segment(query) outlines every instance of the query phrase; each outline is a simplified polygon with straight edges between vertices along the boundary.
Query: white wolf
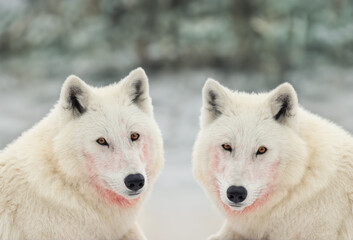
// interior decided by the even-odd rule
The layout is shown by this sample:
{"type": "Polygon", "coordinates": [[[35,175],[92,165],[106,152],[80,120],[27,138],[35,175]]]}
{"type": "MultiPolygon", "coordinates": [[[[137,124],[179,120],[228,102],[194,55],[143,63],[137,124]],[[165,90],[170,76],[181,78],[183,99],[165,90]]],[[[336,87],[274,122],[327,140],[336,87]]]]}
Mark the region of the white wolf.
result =
{"type": "Polygon", "coordinates": [[[149,95],[148,79],[143,70],[139,68],[131,72],[127,77],[116,84],[101,88],[90,87],[76,76],[70,76],[64,83],[58,103],[44,119],[3,150],[0,154],[0,239],[108,239],[141,240],[146,239],[136,222],[136,215],[164,163],[162,138],[158,127],[153,117],[152,105],[149,95]]]}
{"type": "Polygon", "coordinates": [[[222,86],[218,82],[209,79],[203,89],[203,105],[201,115],[201,129],[194,147],[193,158],[193,168],[195,177],[215,204],[225,216],[226,221],[219,233],[208,238],[214,240],[252,239],[353,239],[353,139],[349,134],[339,127],[305,110],[299,106],[296,93],[292,86],[286,82],[269,93],[253,94],[232,91],[222,86]]]}

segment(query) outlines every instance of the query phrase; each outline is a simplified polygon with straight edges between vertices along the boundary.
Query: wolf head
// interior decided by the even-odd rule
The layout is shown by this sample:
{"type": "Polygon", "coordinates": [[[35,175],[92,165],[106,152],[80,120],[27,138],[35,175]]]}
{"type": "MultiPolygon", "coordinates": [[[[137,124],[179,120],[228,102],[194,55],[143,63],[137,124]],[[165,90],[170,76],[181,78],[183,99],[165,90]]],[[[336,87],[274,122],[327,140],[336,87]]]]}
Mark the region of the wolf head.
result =
{"type": "Polygon", "coordinates": [[[250,94],[232,91],[222,86],[216,81],[209,79],[203,89],[203,104],[201,112],[201,130],[194,145],[193,160],[194,175],[212,199],[222,208],[234,213],[243,213],[249,210],[265,206],[268,201],[277,193],[289,185],[293,186],[299,181],[304,168],[305,144],[296,133],[299,109],[296,91],[287,83],[281,85],[269,93],[257,94],[250,94]],[[287,171],[290,165],[297,165],[292,172],[287,171]]]}
{"type": "Polygon", "coordinates": [[[61,121],[57,136],[54,140],[54,149],[59,159],[58,164],[67,177],[73,180],[85,181],[96,188],[100,196],[111,201],[128,203],[139,198],[142,193],[148,190],[161,169],[163,164],[163,151],[161,134],[154,120],[147,76],[143,70],[140,68],[133,71],[125,78],[118,83],[102,88],[96,88],[89,86],[76,76],[69,76],[63,85],[57,111],[58,117],[61,121]]]}

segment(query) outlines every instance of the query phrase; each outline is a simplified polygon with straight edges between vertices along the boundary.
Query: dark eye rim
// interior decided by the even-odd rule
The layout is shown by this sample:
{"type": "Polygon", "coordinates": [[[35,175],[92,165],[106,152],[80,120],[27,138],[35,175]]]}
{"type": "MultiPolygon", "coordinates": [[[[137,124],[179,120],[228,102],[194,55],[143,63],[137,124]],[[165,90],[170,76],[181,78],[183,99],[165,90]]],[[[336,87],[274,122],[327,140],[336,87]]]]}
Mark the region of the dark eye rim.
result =
{"type": "Polygon", "coordinates": [[[136,141],[140,138],[140,134],[136,132],[130,134],[130,138],[132,142],[136,141]],[[132,137],[135,133],[137,136],[136,140],[135,138],[134,140],[132,137]]]}
{"type": "Polygon", "coordinates": [[[98,138],[96,141],[99,145],[104,146],[108,146],[109,148],[109,145],[106,139],[102,137],[98,138]],[[104,139],[105,142],[103,144],[99,142],[100,139],[104,139]]]}
{"type": "Polygon", "coordinates": [[[222,148],[227,151],[232,152],[232,148],[230,144],[224,143],[226,144],[222,144],[222,148]],[[228,149],[224,146],[227,145],[231,148],[229,149],[228,149]]]}
{"type": "Polygon", "coordinates": [[[256,155],[261,155],[265,154],[268,150],[265,146],[260,146],[257,151],[256,155]],[[261,148],[263,148],[261,147],[265,148],[265,151],[261,153],[259,150],[261,148]]]}

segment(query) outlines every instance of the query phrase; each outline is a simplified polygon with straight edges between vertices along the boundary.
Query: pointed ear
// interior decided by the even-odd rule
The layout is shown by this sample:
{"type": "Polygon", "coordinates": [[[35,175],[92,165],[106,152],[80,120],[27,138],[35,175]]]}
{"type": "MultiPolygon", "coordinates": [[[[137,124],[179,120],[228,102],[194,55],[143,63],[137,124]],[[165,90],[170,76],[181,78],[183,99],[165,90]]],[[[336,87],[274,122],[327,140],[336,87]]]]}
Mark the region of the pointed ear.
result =
{"type": "Polygon", "coordinates": [[[201,112],[201,127],[205,127],[207,125],[211,123],[216,119],[223,114],[224,114],[225,108],[227,101],[229,101],[229,97],[227,92],[228,90],[216,81],[212,79],[208,79],[205,84],[202,91],[203,91],[202,96],[203,94],[203,104],[201,112]]]}
{"type": "Polygon", "coordinates": [[[130,100],[132,104],[134,104],[140,108],[140,109],[149,114],[152,114],[152,107],[151,100],[149,94],[149,87],[148,78],[145,72],[142,68],[137,68],[129,73],[129,74],[124,80],[124,86],[130,100]]]}
{"type": "Polygon", "coordinates": [[[274,119],[280,123],[284,124],[289,122],[288,121],[295,116],[297,111],[298,105],[298,100],[296,92],[292,86],[292,85],[288,83],[283,83],[285,84],[282,84],[272,91],[270,98],[270,102],[271,112],[274,119]]]}
{"type": "Polygon", "coordinates": [[[62,107],[66,110],[71,112],[71,113],[74,117],[78,117],[86,112],[88,106],[90,91],[89,86],[81,80],[81,79],[74,75],[70,75],[66,80],[63,85],[61,92],[60,99],[60,103],[62,107]]]}

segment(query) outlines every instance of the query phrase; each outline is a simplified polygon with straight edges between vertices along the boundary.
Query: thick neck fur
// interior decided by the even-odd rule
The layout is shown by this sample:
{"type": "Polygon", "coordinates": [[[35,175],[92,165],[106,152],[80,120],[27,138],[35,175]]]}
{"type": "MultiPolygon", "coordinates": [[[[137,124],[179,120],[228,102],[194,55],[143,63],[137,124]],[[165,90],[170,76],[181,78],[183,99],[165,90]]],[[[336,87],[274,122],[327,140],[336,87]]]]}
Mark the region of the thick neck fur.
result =
{"type": "MultiPolygon", "coordinates": [[[[298,134],[301,138],[306,140],[307,155],[305,159],[305,167],[301,181],[297,184],[301,187],[297,189],[295,185],[291,193],[290,194],[298,196],[303,200],[315,195],[320,191],[325,188],[333,181],[339,167],[339,157],[335,158],[329,158],[326,156],[334,156],[336,149],[332,146],[331,139],[337,139],[337,134],[342,134],[337,132],[337,126],[305,110],[301,109],[299,113],[300,115],[300,119],[298,131],[298,134]],[[305,196],[304,192],[310,194],[305,196]],[[325,144],[326,140],[328,144],[325,144]]],[[[344,134],[348,138],[340,140],[343,142],[336,142],[339,147],[350,141],[348,134],[344,134]]],[[[343,132],[345,130],[341,129],[339,130],[343,132]]]]}

